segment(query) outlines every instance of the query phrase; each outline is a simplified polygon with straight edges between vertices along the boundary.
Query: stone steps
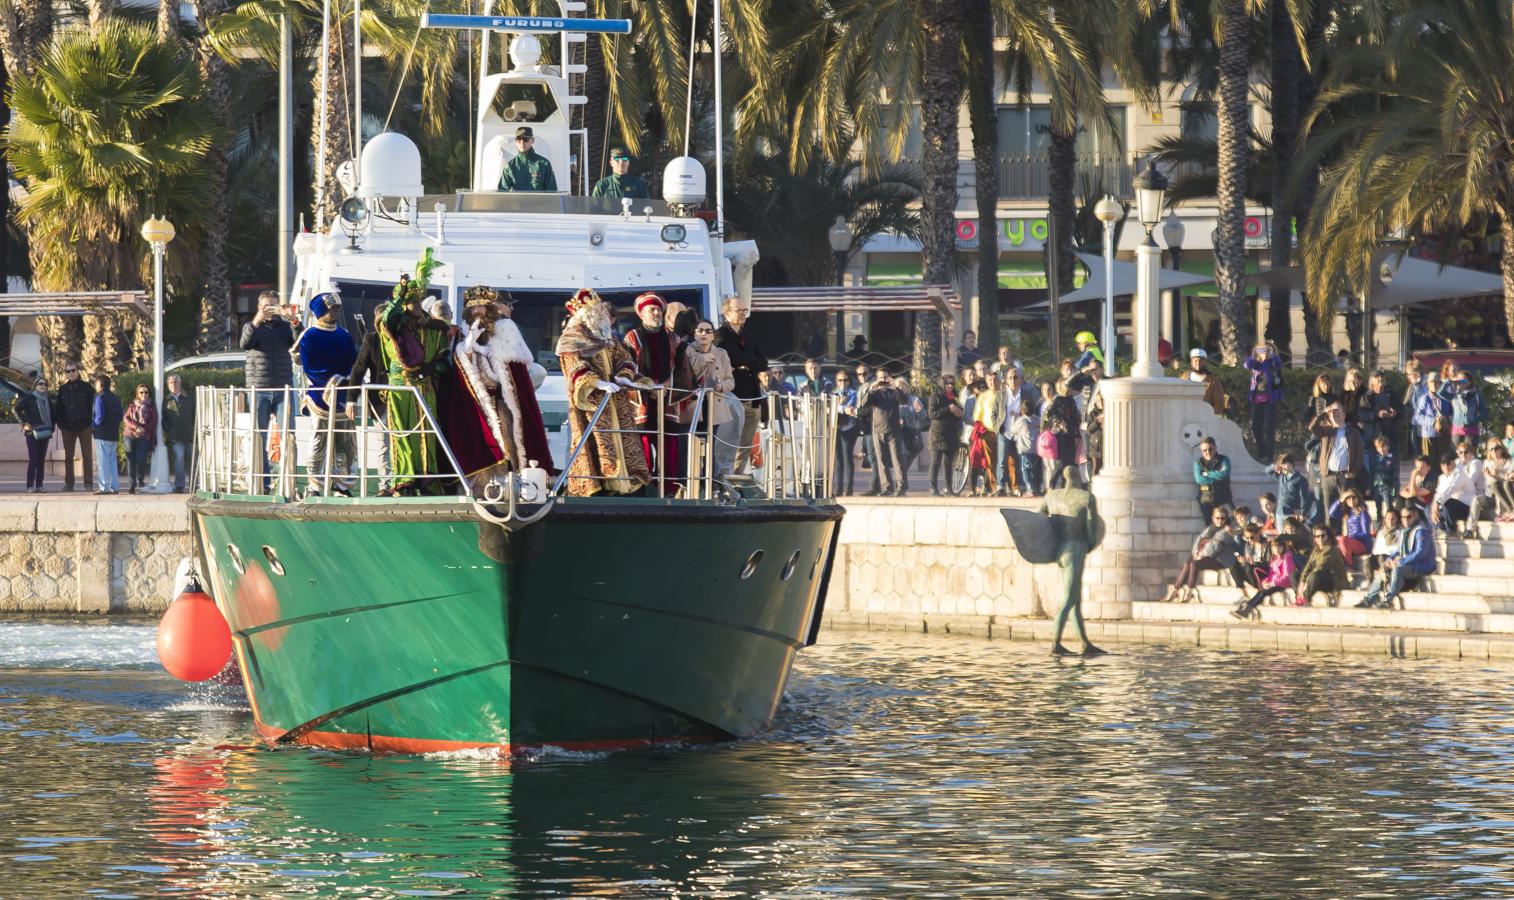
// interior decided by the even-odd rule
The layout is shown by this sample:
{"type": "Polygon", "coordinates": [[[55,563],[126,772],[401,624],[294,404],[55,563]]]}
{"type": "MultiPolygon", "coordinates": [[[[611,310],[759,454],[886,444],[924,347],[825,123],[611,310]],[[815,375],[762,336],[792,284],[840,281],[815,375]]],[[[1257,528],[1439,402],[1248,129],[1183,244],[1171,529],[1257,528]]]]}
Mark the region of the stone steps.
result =
{"type": "MultiPolygon", "coordinates": [[[[1420,581],[1413,593],[1437,596],[1469,596],[1508,607],[1492,610],[1496,612],[1514,612],[1514,579],[1448,573],[1428,576],[1420,581]]],[[[1200,593],[1211,593],[1228,598],[1235,595],[1238,590],[1228,574],[1215,571],[1200,572],[1201,587],[1210,589],[1200,593]]],[[[1365,588],[1369,580],[1364,572],[1359,572],[1355,579],[1358,586],[1365,588]]],[[[1254,589],[1246,588],[1249,595],[1254,589]]]]}
{"type": "MultiPolygon", "coordinates": [[[[1401,596],[1407,608],[1389,610],[1353,608],[1364,597],[1364,591],[1343,591],[1340,608],[1318,605],[1310,607],[1264,606],[1259,609],[1261,623],[1270,625],[1458,632],[1467,633],[1514,634],[1514,613],[1498,611],[1507,608],[1470,595],[1408,593],[1401,596]]],[[[1137,602],[1132,605],[1133,619],[1203,624],[1237,621],[1230,614],[1237,594],[1231,590],[1210,588],[1210,602],[1188,603],[1137,602]],[[1222,602],[1213,602],[1216,590],[1223,590],[1222,602]]],[[[1320,594],[1315,603],[1325,604],[1325,596],[1320,594]]]]}

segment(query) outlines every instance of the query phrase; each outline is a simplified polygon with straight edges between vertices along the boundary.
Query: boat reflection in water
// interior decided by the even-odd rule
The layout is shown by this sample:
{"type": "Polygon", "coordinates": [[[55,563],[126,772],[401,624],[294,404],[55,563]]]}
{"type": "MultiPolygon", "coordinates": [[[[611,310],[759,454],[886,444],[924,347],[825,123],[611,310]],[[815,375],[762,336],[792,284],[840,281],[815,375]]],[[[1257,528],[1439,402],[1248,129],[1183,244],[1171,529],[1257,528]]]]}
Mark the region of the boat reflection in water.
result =
{"type": "Polygon", "coordinates": [[[428,757],[331,755],[302,749],[271,752],[257,747],[227,751],[197,748],[156,759],[148,829],[160,846],[149,857],[162,868],[159,889],[205,895],[298,891],[301,881],[325,895],[342,890],[366,897],[405,892],[481,895],[552,893],[579,896],[610,896],[716,890],[786,841],[774,828],[799,828],[766,756],[689,751],[667,756],[637,753],[587,760],[587,754],[558,753],[528,762],[461,756],[428,757]],[[609,781],[625,790],[605,791],[609,781]],[[597,769],[585,778],[585,763],[597,769]]]}

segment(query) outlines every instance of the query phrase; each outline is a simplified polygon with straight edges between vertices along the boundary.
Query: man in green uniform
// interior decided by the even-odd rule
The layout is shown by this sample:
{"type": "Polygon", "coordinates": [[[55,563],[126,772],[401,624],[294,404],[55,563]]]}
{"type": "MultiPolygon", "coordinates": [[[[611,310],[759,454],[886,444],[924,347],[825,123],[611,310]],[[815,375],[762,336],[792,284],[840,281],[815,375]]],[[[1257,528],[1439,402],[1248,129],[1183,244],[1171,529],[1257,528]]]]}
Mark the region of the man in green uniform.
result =
{"type": "Polygon", "coordinates": [[[528,126],[517,127],[515,138],[518,154],[508,161],[503,170],[499,185],[500,191],[543,192],[554,192],[558,190],[553,170],[549,160],[534,151],[534,131],[528,126]]]}
{"type": "Polygon", "coordinates": [[[648,184],[640,177],[629,174],[631,159],[629,153],[620,147],[613,147],[610,152],[612,174],[599,180],[592,190],[592,197],[650,199],[650,190],[648,184]]]}

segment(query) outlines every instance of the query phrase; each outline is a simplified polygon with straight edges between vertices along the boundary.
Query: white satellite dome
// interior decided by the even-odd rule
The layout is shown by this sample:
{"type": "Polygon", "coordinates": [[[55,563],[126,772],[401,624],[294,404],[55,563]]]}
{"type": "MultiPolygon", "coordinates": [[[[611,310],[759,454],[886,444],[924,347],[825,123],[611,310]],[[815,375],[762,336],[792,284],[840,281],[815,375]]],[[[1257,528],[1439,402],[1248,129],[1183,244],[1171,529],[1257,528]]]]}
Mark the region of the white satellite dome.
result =
{"type": "Polygon", "coordinates": [[[530,72],[538,71],[542,53],[540,41],[535,35],[527,33],[516,36],[509,46],[509,56],[515,71],[530,72]]]}
{"type": "Polygon", "coordinates": [[[415,144],[405,136],[394,132],[386,132],[375,137],[364,146],[361,158],[361,181],[356,194],[362,198],[387,197],[415,198],[423,195],[421,156],[415,144]]]}
{"type": "Polygon", "coordinates": [[[706,197],[706,173],[701,163],[693,157],[683,156],[672,159],[665,168],[663,179],[663,199],[672,206],[696,206],[702,204],[706,197]]]}

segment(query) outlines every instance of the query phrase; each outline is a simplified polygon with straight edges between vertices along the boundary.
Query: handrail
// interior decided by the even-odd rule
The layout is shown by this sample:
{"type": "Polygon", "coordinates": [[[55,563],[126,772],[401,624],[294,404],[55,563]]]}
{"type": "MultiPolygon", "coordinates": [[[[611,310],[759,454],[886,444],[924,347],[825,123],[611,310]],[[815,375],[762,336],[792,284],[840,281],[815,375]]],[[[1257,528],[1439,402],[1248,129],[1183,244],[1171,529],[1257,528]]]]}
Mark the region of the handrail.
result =
{"type": "Polygon", "coordinates": [[[538,520],[582,480],[602,483],[619,474],[578,471],[591,436],[639,440],[646,448],[651,485],[640,495],[655,498],[734,502],[755,488],[770,499],[817,499],[831,495],[835,466],[837,398],[830,395],[767,395],[761,407],[744,404],[713,388],[675,388],[668,385],[621,386],[635,393],[649,421],[635,423],[623,414],[612,429],[605,422],[616,392],[604,392],[551,481],[537,480],[541,493],[527,497],[533,470],[495,474],[503,467],[464,473],[437,416],[414,386],[373,384],[348,385],[337,382],[322,389],[323,408],[305,402],[306,393],[292,388],[197,388],[197,398],[202,414],[197,427],[194,478],[198,490],[268,496],[285,502],[322,493],[370,498],[374,478],[392,480],[382,454],[375,456],[374,439],[411,442],[411,452],[435,454],[430,462],[398,477],[431,494],[437,484],[477,506],[482,518],[513,528],[538,520]],[[757,433],[763,464],[748,473],[732,467],[746,457],[738,446],[744,417],[766,413],[766,424],[757,433]],[[375,392],[413,397],[416,410],[405,428],[392,416],[376,417],[370,404],[375,392]]]}

